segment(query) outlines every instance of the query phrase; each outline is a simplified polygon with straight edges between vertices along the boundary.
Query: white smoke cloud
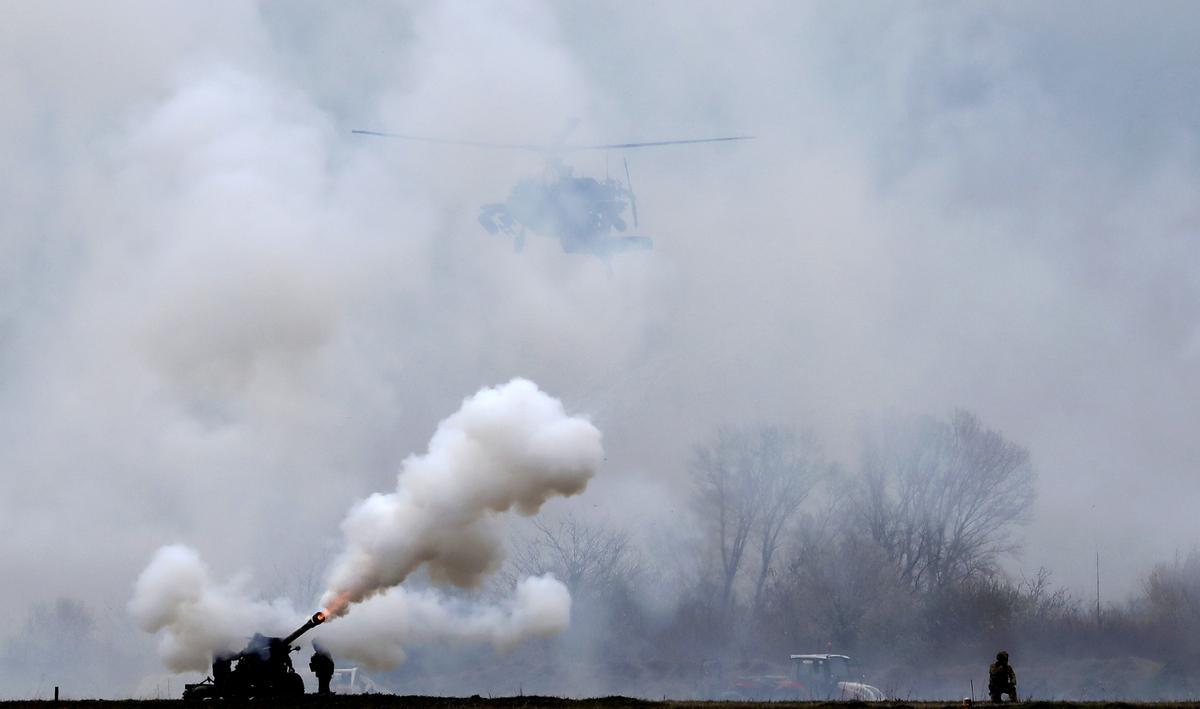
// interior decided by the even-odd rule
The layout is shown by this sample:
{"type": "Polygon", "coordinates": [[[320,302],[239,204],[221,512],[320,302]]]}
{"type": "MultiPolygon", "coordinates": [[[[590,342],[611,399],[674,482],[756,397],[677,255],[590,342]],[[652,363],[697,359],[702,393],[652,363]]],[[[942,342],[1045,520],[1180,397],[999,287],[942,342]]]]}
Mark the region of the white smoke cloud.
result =
{"type": "Polygon", "coordinates": [[[297,614],[286,601],[265,602],[254,600],[247,591],[243,580],[237,579],[221,585],[213,580],[207,567],[194,549],[183,545],[173,545],[160,548],[137,580],[129,610],[142,629],[151,633],[162,632],[158,651],[166,666],[173,671],[206,671],[215,653],[240,651],[247,636],[256,631],[274,632],[295,621],[297,614]]]}
{"type": "MultiPolygon", "coordinates": [[[[331,572],[331,587],[322,602],[335,613],[345,613],[348,605],[372,597],[352,619],[324,629],[323,637],[334,651],[381,668],[404,661],[404,646],[442,641],[485,642],[502,649],[526,637],[555,634],[569,625],[571,598],[566,586],[549,575],[519,580],[512,597],[497,604],[449,598],[435,590],[413,591],[396,587],[423,564],[433,579],[465,587],[474,587],[502,561],[502,543],[491,516],[513,509],[524,515],[534,515],[549,498],[582,493],[603,457],[599,431],[584,419],[567,415],[561,403],[527,380],[515,379],[500,387],[484,389],[464,401],[461,409],[440,423],[424,455],[406,458],[394,493],[375,494],[353,508],[343,525],[348,547],[331,572]]],[[[205,670],[214,654],[239,650],[246,636],[254,632],[281,633],[303,616],[287,600],[257,601],[246,591],[244,581],[216,584],[197,552],[183,545],[162,547],[139,577],[128,609],[146,632],[162,634],[158,652],[170,670],[205,670]]]]}
{"type": "Polygon", "coordinates": [[[565,585],[550,575],[522,578],[511,597],[495,605],[448,598],[433,590],[410,591],[402,587],[395,587],[361,604],[353,613],[322,630],[321,643],[336,655],[360,661],[374,668],[389,669],[406,660],[405,648],[443,643],[487,643],[498,649],[507,648],[528,637],[553,635],[566,629],[570,621],[571,597],[565,585]]]}
{"type": "Polygon", "coordinates": [[[476,587],[484,575],[495,570],[502,558],[502,545],[490,523],[490,515],[515,508],[521,515],[534,515],[550,497],[580,494],[603,458],[599,431],[584,419],[565,415],[561,402],[543,393],[533,382],[517,378],[503,386],[482,390],[464,401],[459,411],[440,423],[425,454],[405,459],[394,493],[374,494],[356,506],[342,524],[347,546],[332,572],[324,604],[339,614],[347,605],[399,584],[424,563],[433,580],[463,587],[476,587]]]}
{"type": "MultiPolygon", "coordinates": [[[[320,629],[320,642],[336,655],[358,660],[376,668],[390,668],[406,660],[405,648],[440,643],[487,643],[498,649],[509,648],[527,637],[548,636],[564,631],[570,623],[571,597],[565,585],[550,575],[529,577],[519,581],[511,597],[494,604],[469,599],[449,598],[435,590],[410,590],[397,586],[360,605],[352,616],[320,629]]],[[[253,632],[281,634],[298,625],[303,615],[283,598],[268,602],[252,598],[244,579],[236,578],[224,584],[215,581],[197,552],[184,544],[162,547],[139,577],[128,609],[144,632],[161,633],[158,654],[172,672],[207,671],[214,655],[239,651],[253,632]]]]}

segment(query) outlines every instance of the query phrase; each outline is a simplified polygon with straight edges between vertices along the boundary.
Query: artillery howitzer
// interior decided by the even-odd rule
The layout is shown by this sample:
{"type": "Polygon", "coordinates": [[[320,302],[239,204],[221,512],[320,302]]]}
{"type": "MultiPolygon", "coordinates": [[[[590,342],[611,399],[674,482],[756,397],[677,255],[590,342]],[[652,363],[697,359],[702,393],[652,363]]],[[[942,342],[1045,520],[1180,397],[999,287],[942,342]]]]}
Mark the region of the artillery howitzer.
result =
{"type": "Polygon", "coordinates": [[[317,612],[308,621],[284,638],[266,636],[256,633],[241,652],[230,655],[218,655],[213,658],[212,676],[199,683],[186,684],[182,699],[191,700],[232,697],[241,698],[257,697],[262,698],[300,696],[304,694],[304,682],[292,665],[290,653],[299,649],[291,644],[309,630],[325,621],[325,613],[317,612]]]}

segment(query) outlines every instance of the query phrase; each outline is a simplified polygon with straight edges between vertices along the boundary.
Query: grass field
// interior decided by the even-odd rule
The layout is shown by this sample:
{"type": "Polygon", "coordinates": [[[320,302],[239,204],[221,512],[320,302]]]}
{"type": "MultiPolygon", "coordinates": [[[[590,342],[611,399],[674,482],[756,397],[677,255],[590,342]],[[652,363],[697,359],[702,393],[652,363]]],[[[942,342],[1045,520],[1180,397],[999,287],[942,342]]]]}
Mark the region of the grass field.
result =
{"type": "MultiPolygon", "coordinates": [[[[214,707],[289,707],[349,709],[353,707],[373,708],[436,709],[746,709],[961,709],[960,702],[884,702],[867,704],[862,702],[742,702],[720,701],[652,701],[621,697],[611,697],[588,699],[568,699],[532,696],[495,698],[462,698],[373,694],[324,697],[308,695],[299,700],[260,702],[215,702],[214,707]]],[[[144,708],[193,706],[178,700],[65,700],[55,703],[52,699],[39,701],[0,701],[0,708],[9,709],[55,706],[72,707],[115,707],[134,706],[144,708]]],[[[1162,709],[1200,708],[1200,702],[1032,702],[1021,703],[1021,709],[1132,709],[1138,707],[1152,707],[1162,709]]],[[[980,708],[994,706],[980,701],[980,708]]]]}

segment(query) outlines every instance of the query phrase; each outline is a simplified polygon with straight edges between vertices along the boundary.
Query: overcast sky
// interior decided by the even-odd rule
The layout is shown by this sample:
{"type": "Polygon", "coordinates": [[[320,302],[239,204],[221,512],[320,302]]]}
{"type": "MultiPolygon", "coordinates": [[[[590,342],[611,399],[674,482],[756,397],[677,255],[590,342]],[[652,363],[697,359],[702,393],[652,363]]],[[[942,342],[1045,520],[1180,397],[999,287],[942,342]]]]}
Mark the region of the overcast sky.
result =
{"type": "Polygon", "coordinates": [[[477,389],[524,375],[603,430],[607,461],[583,504],[622,522],[670,526],[691,447],[722,423],[759,422],[814,427],[851,469],[862,417],[881,412],[943,415],[962,406],[1031,451],[1040,496],[1014,572],[1051,567],[1055,580],[1089,598],[1099,551],[1106,594],[1123,598],[1152,563],[1196,545],[1200,401],[1200,201],[1200,5],[1180,3],[603,3],[25,3],[0,8],[0,477],[0,551],[12,605],[61,596],[119,604],[155,548],[174,541],[194,545],[222,576],[246,569],[268,591],[272,573],[325,562],[347,507],[368,492],[391,489],[402,458],[423,448],[437,422],[477,389]],[[602,260],[563,253],[554,239],[531,237],[523,254],[478,226],[478,205],[503,200],[517,179],[542,173],[536,156],[353,136],[355,127],[498,143],[551,141],[574,118],[573,140],[607,142],[756,134],[753,142],[570,156],[576,173],[601,177],[628,157],[643,232],[656,248],[602,260]]]}

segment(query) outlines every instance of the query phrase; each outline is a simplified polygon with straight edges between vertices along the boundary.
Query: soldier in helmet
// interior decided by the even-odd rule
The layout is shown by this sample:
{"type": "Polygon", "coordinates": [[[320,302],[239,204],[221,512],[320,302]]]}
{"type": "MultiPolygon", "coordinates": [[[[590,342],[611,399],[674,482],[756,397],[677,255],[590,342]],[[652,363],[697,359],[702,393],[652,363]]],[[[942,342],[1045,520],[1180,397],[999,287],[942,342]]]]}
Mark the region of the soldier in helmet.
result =
{"type": "Polygon", "coordinates": [[[331,693],[330,682],[334,673],[335,665],[331,655],[321,646],[314,641],[313,645],[314,651],[309,664],[310,669],[316,676],[318,680],[318,693],[326,695],[331,693]]]}
{"type": "Polygon", "coordinates": [[[993,703],[1000,703],[1004,694],[1008,695],[1011,702],[1018,702],[1015,672],[1009,662],[1009,656],[1007,652],[1002,650],[996,655],[996,661],[989,667],[989,692],[993,703]]]}

